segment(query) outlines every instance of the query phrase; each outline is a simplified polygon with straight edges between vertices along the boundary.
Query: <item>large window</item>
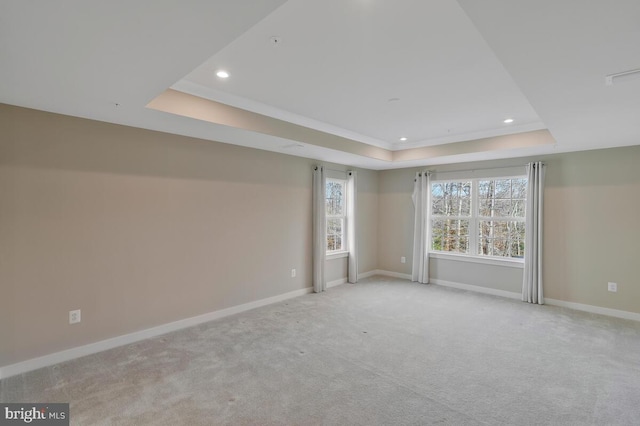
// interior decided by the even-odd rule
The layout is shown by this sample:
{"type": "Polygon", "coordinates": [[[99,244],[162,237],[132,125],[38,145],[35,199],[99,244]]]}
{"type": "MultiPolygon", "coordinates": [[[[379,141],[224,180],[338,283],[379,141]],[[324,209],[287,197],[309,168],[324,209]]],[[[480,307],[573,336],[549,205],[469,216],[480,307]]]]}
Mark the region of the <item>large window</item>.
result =
{"type": "Polygon", "coordinates": [[[437,181],[432,183],[431,242],[431,250],[436,251],[495,257],[523,258],[525,248],[525,213],[527,180],[524,176],[494,179],[479,179],[459,181],[437,181]]]}
{"type": "Polygon", "coordinates": [[[346,195],[346,180],[328,178],[326,181],[326,221],[327,253],[341,252],[346,250],[346,228],[347,222],[346,195]]]}

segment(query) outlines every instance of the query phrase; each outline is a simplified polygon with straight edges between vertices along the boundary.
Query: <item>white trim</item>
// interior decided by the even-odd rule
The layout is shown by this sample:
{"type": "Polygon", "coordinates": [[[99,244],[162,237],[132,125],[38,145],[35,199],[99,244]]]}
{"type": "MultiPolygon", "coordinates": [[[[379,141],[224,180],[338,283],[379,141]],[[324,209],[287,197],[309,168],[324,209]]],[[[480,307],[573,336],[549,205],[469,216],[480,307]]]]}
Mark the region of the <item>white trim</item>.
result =
{"type": "Polygon", "coordinates": [[[276,119],[285,121],[337,136],[389,150],[394,149],[394,144],[355,132],[324,122],[306,117],[298,114],[253,100],[209,87],[190,81],[186,79],[182,79],[171,86],[172,89],[189,94],[249,111],[276,119]]]}
{"type": "Polygon", "coordinates": [[[235,306],[180,320],[143,330],[88,344],[5,366],[0,367],[0,380],[5,378],[81,357],[143,340],[204,323],[214,320],[293,298],[312,293],[312,288],[310,287],[235,306]]]}
{"type": "Polygon", "coordinates": [[[546,127],[542,121],[533,121],[535,122],[511,126],[502,126],[491,129],[472,132],[458,133],[452,135],[442,136],[419,140],[414,142],[397,142],[393,143],[393,150],[400,150],[425,147],[455,142],[460,142],[484,139],[533,131],[545,129],[546,127]]]}
{"type": "MultiPolygon", "coordinates": [[[[553,299],[545,298],[545,304],[552,306],[562,307],[585,312],[636,321],[640,321],[640,313],[619,310],[584,304],[553,299]]],[[[521,293],[512,292],[471,285],[435,279],[430,279],[430,283],[443,286],[482,293],[518,300],[521,300],[521,293]]]]}
{"type": "Polygon", "coordinates": [[[564,301],[561,300],[551,299],[544,297],[545,304],[559,307],[563,307],[586,312],[630,320],[640,321],[640,313],[626,311],[607,308],[597,306],[564,301]]]}
{"type": "Polygon", "coordinates": [[[326,255],[326,259],[324,260],[331,260],[335,259],[344,258],[348,257],[349,253],[348,251],[340,251],[338,252],[327,252],[326,255]]]}
{"type": "Polygon", "coordinates": [[[462,254],[457,254],[441,252],[429,252],[429,258],[441,259],[454,261],[467,262],[500,266],[524,269],[524,260],[509,258],[486,257],[462,254]]]}
{"type": "Polygon", "coordinates": [[[432,284],[464,290],[487,294],[497,296],[513,299],[521,300],[521,293],[512,292],[508,291],[489,288],[475,285],[465,284],[443,280],[435,279],[430,279],[430,283],[432,284]]]}
{"type": "Polygon", "coordinates": [[[340,278],[342,279],[335,280],[327,283],[326,287],[329,288],[341,285],[347,283],[347,278],[340,278]]]}
{"type": "Polygon", "coordinates": [[[346,183],[347,177],[347,171],[342,171],[338,170],[328,169],[325,168],[325,173],[327,180],[331,179],[334,180],[345,181],[346,183]]]}
{"type": "Polygon", "coordinates": [[[359,273],[358,278],[360,279],[367,278],[372,276],[379,275],[397,278],[411,280],[411,274],[407,274],[389,271],[381,270],[373,270],[363,273],[359,273]]]}
{"type": "Polygon", "coordinates": [[[368,278],[372,276],[378,275],[377,270],[372,270],[367,272],[361,273],[359,273],[358,277],[359,279],[363,279],[368,278]]]}

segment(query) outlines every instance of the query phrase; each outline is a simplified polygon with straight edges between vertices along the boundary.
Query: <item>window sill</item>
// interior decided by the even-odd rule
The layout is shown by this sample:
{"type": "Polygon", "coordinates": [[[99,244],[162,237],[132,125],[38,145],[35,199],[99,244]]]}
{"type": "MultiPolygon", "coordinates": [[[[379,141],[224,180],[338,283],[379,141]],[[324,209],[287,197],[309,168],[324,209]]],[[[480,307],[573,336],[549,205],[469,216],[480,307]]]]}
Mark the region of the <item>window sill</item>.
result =
{"type": "Polygon", "coordinates": [[[524,259],[492,258],[479,256],[469,255],[438,252],[429,252],[430,258],[476,263],[509,267],[524,269],[524,259]]]}
{"type": "Polygon", "coordinates": [[[348,257],[349,253],[348,251],[338,251],[340,252],[335,252],[327,253],[326,256],[326,260],[331,260],[335,259],[348,257]]]}

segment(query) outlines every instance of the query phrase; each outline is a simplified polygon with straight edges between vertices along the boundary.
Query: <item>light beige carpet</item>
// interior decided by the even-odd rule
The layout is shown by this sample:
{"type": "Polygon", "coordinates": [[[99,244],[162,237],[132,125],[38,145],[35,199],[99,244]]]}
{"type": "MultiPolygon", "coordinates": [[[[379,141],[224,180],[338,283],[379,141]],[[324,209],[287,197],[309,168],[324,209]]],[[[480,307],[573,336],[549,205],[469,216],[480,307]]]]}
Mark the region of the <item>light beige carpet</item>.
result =
{"type": "Polygon", "coordinates": [[[2,380],[0,387],[0,402],[70,402],[72,424],[171,425],[443,425],[640,425],[640,323],[633,322],[440,287],[378,277],[353,285],[341,285],[321,294],[308,295],[149,340],[2,380]]]}

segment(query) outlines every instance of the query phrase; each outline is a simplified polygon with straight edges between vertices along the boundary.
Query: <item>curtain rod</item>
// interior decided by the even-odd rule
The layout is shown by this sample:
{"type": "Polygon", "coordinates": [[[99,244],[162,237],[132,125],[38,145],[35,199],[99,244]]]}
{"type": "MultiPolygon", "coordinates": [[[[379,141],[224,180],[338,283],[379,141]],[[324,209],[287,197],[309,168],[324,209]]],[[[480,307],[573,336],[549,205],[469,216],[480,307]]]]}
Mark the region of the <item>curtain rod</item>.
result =
{"type": "MultiPolygon", "coordinates": [[[[323,166],[325,171],[331,171],[341,173],[349,173],[354,171],[353,169],[345,170],[341,170],[331,169],[323,166]]],[[[314,170],[317,170],[319,166],[317,164],[315,167],[314,165],[314,170]]]]}
{"type": "MultiPolygon", "coordinates": [[[[469,169],[445,170],[439,172],[435,170],[427,169],[418,172],[419,176],[423,173],[433,174],[436,173],[443,173],[466,172],[473,172],[485,170],[494,170],[514,168],[522,167],[526,167],[528,163],[526,164],[514,165],[510,166],[490,167],[477,168],[469,169]]],[[[540,162],[544,166],[547,164],[543,162],[540,162]]],[[[530,163],[534,164],[539,162],[530,162],[530,163]]]]}
{"type": "Polygon", "coordinates": [[[472,172],[486,170],[493,170],[513,168],[522,167],[526,167],[527,164],[520,164],[516,165],[507,166],[493,167],[487,167],[467,169],[445,170],[440,171],[427,169],[423,172],[438,173],[461,172],[472,172]]]}

